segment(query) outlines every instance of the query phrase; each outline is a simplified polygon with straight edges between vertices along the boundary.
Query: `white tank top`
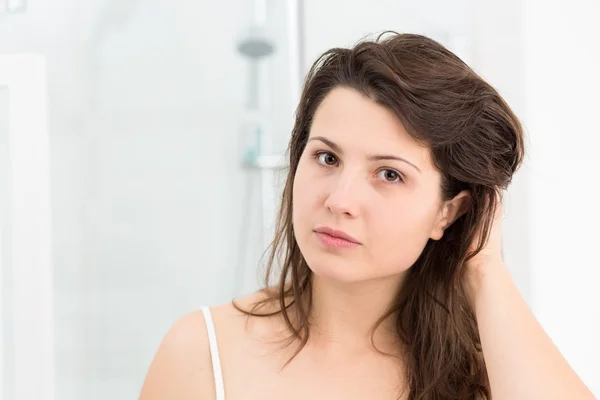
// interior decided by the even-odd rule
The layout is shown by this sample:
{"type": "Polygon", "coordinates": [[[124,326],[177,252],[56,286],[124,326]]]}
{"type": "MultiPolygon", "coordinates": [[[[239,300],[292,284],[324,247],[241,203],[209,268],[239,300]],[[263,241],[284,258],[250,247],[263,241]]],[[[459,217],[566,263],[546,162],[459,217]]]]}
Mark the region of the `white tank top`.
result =
{"type": "Polygon", "coordinates": [[[216,400],[224,400],[224,385],[221,366],[218,349],[216,333],[211,313],[209,307],[202,307],[202,311],[204,316],[208,335],[211,356],[216,392],[216,400]]]}

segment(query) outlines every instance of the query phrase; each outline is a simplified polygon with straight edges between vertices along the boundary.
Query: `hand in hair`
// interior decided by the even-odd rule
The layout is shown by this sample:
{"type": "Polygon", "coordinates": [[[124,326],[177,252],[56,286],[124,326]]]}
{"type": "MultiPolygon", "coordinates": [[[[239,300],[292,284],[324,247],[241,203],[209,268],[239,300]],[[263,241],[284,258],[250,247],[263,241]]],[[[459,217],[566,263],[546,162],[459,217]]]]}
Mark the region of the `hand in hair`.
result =
{"type": "Polygon", "coordinates": [[[468,259],[465,265],[465,277],[471,304],[474,304],[481,282],[487,274],[492,273],[497,269],[503,269],[504,265],[502,257],[502,228],[503,210],[501,197],[498,195],[494,206],[495,210],[489,223],[489,234],[485,232],[485,228],[486,224],[482,224],[477,231],[469,248],[469,253],[476,253],[472,258],[468,259]],[[476,250],[481,246],[480,251],[476,250]]]}

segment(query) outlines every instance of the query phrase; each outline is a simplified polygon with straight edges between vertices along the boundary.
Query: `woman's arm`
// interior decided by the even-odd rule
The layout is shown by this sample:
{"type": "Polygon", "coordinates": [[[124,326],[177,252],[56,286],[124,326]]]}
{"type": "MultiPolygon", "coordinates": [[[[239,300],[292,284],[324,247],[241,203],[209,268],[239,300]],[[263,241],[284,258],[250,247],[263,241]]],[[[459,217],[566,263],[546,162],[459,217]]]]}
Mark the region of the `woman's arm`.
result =
{"type": "MultiPolygon", "coordinates": [[[[466,281],[472,307],[475,312],[493,399],[498,400],[564,399],[575,400],[594,400],[593,395],[568,364],[536,319],[519,292],[502,260],[501,243],[501,234],[502,208],[500,204],[495,215],[489,238],[481,251],[466,264],[466,281]]],[[[471,249],[475,249],[477,244],[473,243],[471,249]]]]}
{"type": "Polygon", "coordinates": [[[568,364],[540,325],[519,293],[507,269],[501,264],[487,265],[479,270],[477,281],[473,286],[475,295],[473,305],[477,319],[484,357],[491,387],[493,400],[565,399],[574,400],[594,399],[593,395],[568,364]]]}

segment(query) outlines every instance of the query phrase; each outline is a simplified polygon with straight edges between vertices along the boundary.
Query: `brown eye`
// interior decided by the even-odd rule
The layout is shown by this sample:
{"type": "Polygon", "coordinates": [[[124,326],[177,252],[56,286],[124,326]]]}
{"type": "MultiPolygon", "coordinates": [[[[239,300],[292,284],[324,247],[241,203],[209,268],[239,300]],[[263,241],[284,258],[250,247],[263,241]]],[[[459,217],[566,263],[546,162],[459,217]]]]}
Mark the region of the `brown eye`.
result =
{"type": "Polygon", "coordinates": [[[321,164],[326,165],[333,165],[337,164],[337,159],[333,154],[325,152],[322,152],[318,154],[318,160],[321,164]]]}
{"type": "Polygon", "coordinates": [[[402,178],[400,174],[397,171],[389,169],[384,169],[380,171],[379,170],[378,177],[383,181],[392,183],[395,182],[402,182],[402,178]]]}

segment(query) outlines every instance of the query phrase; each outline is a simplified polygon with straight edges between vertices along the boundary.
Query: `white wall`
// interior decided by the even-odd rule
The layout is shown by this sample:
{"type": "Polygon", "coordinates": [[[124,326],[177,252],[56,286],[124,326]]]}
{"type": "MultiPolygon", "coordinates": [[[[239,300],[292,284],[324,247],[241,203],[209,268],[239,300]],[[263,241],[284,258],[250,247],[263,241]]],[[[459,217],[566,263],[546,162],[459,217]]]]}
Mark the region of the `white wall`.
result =
{"type": "MultiPolygon", "coordinates": [[[[356,0],[352,1],[336,0],[321,1],[313,0],[305,0],[306,38],[306,50],[307,67],[319,54],[332,47],[351,46],[365,36],[388,30],[400,32],[420,33],[428,35],[450,47],[455,44],[455,40],[470,36],[471,32],[471,0],[465,0],[446,2],[431,0],[419,3],[419,5],[386,0],[368,1],[356,0]]],[[[461,54],[468,58],[470,54],[461,54]]]]}

